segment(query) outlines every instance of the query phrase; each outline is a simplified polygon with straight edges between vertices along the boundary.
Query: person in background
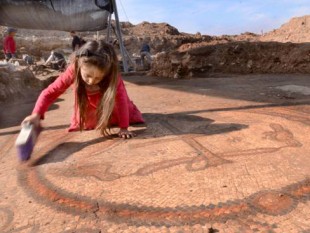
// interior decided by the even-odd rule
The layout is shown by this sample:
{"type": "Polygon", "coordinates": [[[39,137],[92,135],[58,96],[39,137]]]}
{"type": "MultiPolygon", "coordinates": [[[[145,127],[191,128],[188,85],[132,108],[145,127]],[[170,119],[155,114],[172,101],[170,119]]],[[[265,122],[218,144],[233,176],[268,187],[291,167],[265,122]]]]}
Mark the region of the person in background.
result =
{"type": "Polygon", "coordinates": [[[150,51],[150,47],[145,41],[142,45],[140,52],[140,55],[143,67],[145,67],[146,63],[145,65],[145,57],[146,59],[149,65],[150,63],[151,65],[152,60],[150,51]]]}
{"type": "MultiPolygon", "coordinates": [[[[118,61],[116,53],[113,46],[103,41],[89,41],[72,55],[72,60],[69,66],[54,82],[41,92],[31,115],[25,118],[22,124],[28,123],[32,123],[36,126],[40,126],[40,120],[44,118],[45,113],[53,102],[73,84],[74,94],[74,111],[71,120],[69,131],[77,131],[97,129],[103,136],[108,135],[110,127],[115,126],[119,126],[118,136],[125,139],[135,136],[134,133],[128,130],[129,124],[138,123],[145,123],[141,113],[135,105],[129,98],[125,86],[118,68],[118,61]]],[[[68,109],[63,110],[68,112],[68,109]]]]}
{"type": "Polygon", "coordinates": [[[23,54],[22,57],[23,60],[29,65],[33,65],[34,64],[34,60],[33,57],[27,54],[23,54]]]}
{"type": "Polygon", "coordinates": [[[14,38],[15,35],[17,31],[15,28],[8,28],[7,32],[8,34],[4,39],[3,45],[4,55],[5,53],[5,58],[7,61],[11,59],[12,58],[16,58],[16,54],[15,56],[16,50],[16,44],[14,38]]]}
{"type": "Polygon", "coordinates": [[[72,44],[72,51],[75,51],[79,49],[85,42],[84,40],[81,40],[81,38],[77,36],[75,31],[71,31],[70,34],[72,37],[73,38],[72,41],[71,46],[72,44]]]}
{"type": "Polygon", "coordinates": [[[67,64],[65,59],[64,55],[58,52],[52,51],[51,50],[51,54],[44,64],[46,66],[50,64],[51,64],[52,69],[59,70],[63,70],[65,69],[67,64]]]}

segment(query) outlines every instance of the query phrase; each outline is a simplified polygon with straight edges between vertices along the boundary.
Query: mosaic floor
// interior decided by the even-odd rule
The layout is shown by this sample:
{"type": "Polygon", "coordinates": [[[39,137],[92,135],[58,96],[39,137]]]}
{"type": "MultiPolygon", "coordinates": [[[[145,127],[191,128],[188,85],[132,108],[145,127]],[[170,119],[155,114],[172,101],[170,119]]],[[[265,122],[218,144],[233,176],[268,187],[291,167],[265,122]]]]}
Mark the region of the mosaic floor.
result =
{"type": "MultiPolygon", "coordinates": [[[[0,130],[0,232],[69,232],[197,232],[310,232],[310,145],[309,141],[310,123],[310,96],[277,88],[278,86],[292,84],[310,87],[309,77],[299,76],[292,81],[292,77],[240,76],[242,77],[163,81],[149,77],[125,77],[128,94],[142,112],[147,123],[131,127],[137,134],[136,139],[124,140],[115,137],[103,138],[95,131],[67,133],[73,101],[71,90],[64,94],[52,107],[43,123],[44,129],[40,136],[31,159],[25,163],[18,162],[14,143],[20,128],[16,122],[4,120],[0,130]]],[[[14,105],[3,114],[7,119],[23,117],[34,103],[30,102],[24,105],[14,105]]]]}

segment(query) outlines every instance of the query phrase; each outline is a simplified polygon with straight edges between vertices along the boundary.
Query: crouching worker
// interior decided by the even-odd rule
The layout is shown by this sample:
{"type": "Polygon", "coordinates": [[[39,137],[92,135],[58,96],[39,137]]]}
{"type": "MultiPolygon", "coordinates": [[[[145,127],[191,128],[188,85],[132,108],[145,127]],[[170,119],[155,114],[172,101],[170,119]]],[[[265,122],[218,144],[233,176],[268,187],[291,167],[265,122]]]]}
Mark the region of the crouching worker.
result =
{"type": "Polygon", "coordinates": [[[50,65],[52,69],[59,70],[63,71],[66,67],[67,64],[65,59],[64,55],[58,52],[52,51],[49,57],[44,64],[45,66],[50,65]]]}
{"type": "Polygon", "coordinates": [[[118,63],[117,56],[112,46],[104,42],[89,41],[81,48],[75,52],[70,65],[56,80],[41,93],[36,103],[31,115],[25,118],[22,124],[30,122],[36,125],[40,125],[40,120],[44,119],[44,115],[50,105],[72,84],[74,88],[75,103],[74,111],[68,131],[88,130],[97,129],[104,136],[109,134],[108,128],[117,125],[120,129],[118,133],[119,137],[127,139],[136,135],[128,130],[129,124],[134,123],[144,123],[141,113],[128,96],[122,79],[118,71],[118,63]]]}

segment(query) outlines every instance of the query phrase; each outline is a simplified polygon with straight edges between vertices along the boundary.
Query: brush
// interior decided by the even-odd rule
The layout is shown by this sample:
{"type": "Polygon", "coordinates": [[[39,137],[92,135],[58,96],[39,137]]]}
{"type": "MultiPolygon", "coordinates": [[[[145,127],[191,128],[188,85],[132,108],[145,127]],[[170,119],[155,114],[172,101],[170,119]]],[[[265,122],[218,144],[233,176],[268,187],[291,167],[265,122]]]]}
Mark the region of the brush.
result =
{"type": "Polygon", "coordinates": [[[36,126],[28,122],[24,124],[23,124],[20,132],[16,140],[15,145],[17,149],[18,156],[21,161],[26,161],[30,158],[39,135],[42,130],[42,126],[36,126]]]}

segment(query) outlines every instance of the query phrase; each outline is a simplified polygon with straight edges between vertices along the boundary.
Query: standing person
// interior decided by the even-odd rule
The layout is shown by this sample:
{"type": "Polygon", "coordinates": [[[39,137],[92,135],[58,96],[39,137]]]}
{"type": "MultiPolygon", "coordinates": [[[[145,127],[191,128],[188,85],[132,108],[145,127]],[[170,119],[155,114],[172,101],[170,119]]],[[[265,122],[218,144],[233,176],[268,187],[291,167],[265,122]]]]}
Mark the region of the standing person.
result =
{"type": "Polygon", "coordinates": [[[80,38],[77,36],[75,31],[71,31],[70,34],[71,35],[73,39],[72,40],[72,51],[76,51],[77,50],[82,46],[82,42],[80,38]]]}
{"type": "Polygon", "coordinates": [[[144,58],[146,58],[148,62],[148,64],[151,64],[152,60],[150,52],[150,47],[145,41],[142,45],[140,52],[140,56],[142,61],[143,68],[145,66],[145,62],[144,58]]]}
{"type": "Polygon", "coordinates": [[[74,111],[68,131],[87,130],[95,129],[99,130],[102,135],[107,135],[109,127],[117,125],[120,129],[118,135],[123,138],[130,138],[136,135],[127,130],[130,123],[144,123],[141,113],[128,96],[122,79],[118,71],[118,62],[116,53],[111,45],[104,42],[88,41],[82,48],[75,52],[70,66],[49,86],[41,93],[36,103],[31,115],[25,118],[22,124],[30,122],[37,126],[40,125],[40,120],[44,119],[44,115],[50,105],[72,84],[74,89],[75,96],[74,111]]]}
{"type": "Polygon", "coordinates": [[[3,48],[6,60],[10,60],[11,58],[15,58],[16,48],[16,44],[14,38],[15,35],[17,30],[14,28],[8,28],[7,32],[8,34],[5,38],[3,44],[3,48]]]}

